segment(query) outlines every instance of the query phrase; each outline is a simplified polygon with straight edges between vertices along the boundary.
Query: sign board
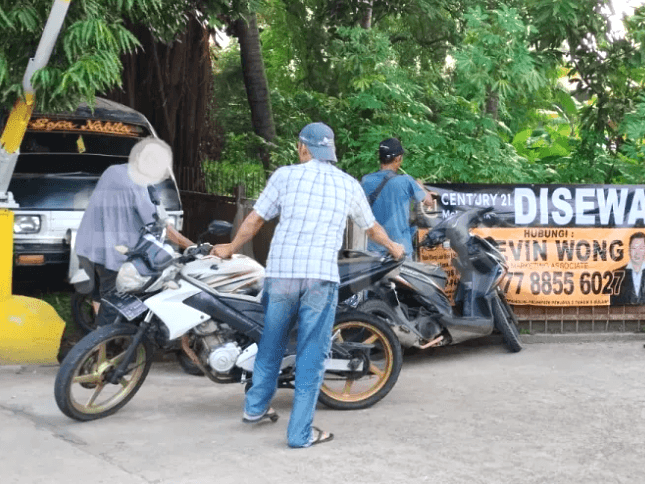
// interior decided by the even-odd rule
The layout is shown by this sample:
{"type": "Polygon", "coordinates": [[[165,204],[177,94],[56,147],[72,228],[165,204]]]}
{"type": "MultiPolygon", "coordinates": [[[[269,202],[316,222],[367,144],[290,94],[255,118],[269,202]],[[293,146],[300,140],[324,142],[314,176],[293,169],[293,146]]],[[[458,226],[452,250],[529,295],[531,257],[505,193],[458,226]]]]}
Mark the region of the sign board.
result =
{"type": "Polygon", "coordinates": [[[132,137],[139,137],[144,131],[142,127],[121,122],[115,122],[86,119],[68,119],[41,117],[35,117],[28,123],[28,129],[32,131],[58,132],[62,131],[67,132],[90,133],[99,134],[107,134],[132,137]]]}
{"type": "MultiPolygon", "coordinates": [[[[476,228],[475,232],[484,237],[491,237],[497,242],[509,265],[509,272],[503,284],[509,303],[548,306],[598,306],[636,304],[645,304],[645,277],[641,277],[645,263],[645,188],[641,186],[593,185],[564,186],[560,185],[446,185],[426,186],[439,195],[438,209],[442,218],[448,217],[461,207],[494,206],[494,225],[476,228]]],[[[452,251],[441,248],[431,250],[420,249],[420,260],[440,264],[449,274],[448,291],[454,290],[458,276],[450,264],[452,251]]]]}

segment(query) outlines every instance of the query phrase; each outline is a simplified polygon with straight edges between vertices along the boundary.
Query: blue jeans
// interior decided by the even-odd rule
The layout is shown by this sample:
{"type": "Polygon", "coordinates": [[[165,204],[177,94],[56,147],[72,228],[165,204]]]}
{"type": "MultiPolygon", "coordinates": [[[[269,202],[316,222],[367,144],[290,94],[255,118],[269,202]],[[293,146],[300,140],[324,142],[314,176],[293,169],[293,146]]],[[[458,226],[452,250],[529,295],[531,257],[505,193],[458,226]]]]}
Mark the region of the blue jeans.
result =
{"type": "Polygon", "coordinates": [[[253,385],[246,395],[244,412],[250,416],[259,416],[267,411],[277,388],[277,383],[281,364],[289,338],[290,331],[297,321],[297,338],[295,390],[292,409],[287,434],[289,447],[308,447],[312,440],[312,424],[316,405],[324,374],[324,361],[329,352],[338,296],[338,283],[314,279],[299,279],[267,278],[264,283],[263,304],[265,313],[264,320],[264,328],[255,361],[252,380],[253,385]]]}

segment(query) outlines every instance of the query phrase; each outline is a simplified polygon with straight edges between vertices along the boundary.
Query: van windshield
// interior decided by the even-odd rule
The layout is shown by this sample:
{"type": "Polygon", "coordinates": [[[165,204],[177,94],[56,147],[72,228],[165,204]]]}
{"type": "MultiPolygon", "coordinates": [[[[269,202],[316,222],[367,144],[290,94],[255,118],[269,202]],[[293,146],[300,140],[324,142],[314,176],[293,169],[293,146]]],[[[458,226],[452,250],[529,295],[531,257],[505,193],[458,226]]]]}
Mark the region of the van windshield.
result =
{"type": "MultiPolygon", "coordinates": [[[[56,175],[35,177],[24,174],[14,174],[10,183],[9,190],[22,210],[41,210],[82,211],[86,209],[91,195],[101,175],[56,175]]],[[[181,211],[181,205],[176,185],[172,179],[168,179],[156,185],[163,205],[167,211],[181,211]]]]}
{"type": "Polygon", "coordinates": [[[93,154],[107,156],[128,156],[132,148],[142,137],[127,137],[102,134],[55,132],[41,132],[27,131],[21,145],[20,152],[24,154],[93,154]]]}
{"type": "Polygon", "coordinates": [[[110,166],[114,164],[120,164],[129,162],[127,157],[116,157],[97,155],[87,155],[69,154],[65,155],[55,154],[51,155],[35,154],[21,154],[18,159],[14,172],[14,176],[22,174],[28,174],[34,176],[50,176],[58,174],[72,173],[94,175],[99,176],[110,166]]]}
{"type": "MultiPolygon", "coordinates": [[[[52,132],[28,132],[25,136],[9,188],[21,209],[52,210],[85,210],[90,196],[102,173],[111,165],[128,163],[128,156],[132,148],[141,138],[105,135],[52,132]]],[[[169,211],[181,210],[181,204],[174,180],[169,179],[157,185],[164,207],[169,211]]]]}

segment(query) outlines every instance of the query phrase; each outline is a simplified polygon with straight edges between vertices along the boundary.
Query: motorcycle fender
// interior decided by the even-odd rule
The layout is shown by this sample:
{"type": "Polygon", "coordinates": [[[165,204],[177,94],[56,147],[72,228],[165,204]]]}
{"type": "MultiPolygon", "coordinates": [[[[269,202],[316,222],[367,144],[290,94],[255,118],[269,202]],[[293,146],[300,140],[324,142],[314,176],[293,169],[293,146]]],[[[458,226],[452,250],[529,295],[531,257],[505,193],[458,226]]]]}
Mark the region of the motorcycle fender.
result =
{"type": "Polygon", "coordinates": [[[236,361],[235,365],[245,371],[252,372],[258,348],[256,343],[254,343],[246,348],[238,357],[236,361]]]}
{"type": "Polygon", "coordinates": [[[144,303],[165,325],[169,331],[169,340],[175,339],[183,335],[191,329],[196,326],[207,321],[210,317],[206,314],[184,304],[184,300],[202,291],[188,282],[180,279],[178,282],[179,287],[176,289],[166,289],[156,295],[145,300],[144,303]]]}

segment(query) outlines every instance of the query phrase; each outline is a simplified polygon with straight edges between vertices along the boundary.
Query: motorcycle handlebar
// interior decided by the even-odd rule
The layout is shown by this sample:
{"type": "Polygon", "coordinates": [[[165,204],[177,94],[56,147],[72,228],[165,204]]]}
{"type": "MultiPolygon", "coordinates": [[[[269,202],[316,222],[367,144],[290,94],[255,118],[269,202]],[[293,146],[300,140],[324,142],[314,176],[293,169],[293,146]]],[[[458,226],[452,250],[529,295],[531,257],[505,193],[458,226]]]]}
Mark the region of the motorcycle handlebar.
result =
{"type": "Polygon", "coordinates": [[[209,255],[210,251],[212,248],[212,244],[206,242],[188,247],[184,250],[184,254],[176,259],[179,263],[185,263],[190,262],[194,260],[199,256],[204,256],[209,255]]]}
{"type": "Polygon", "coordinates": [[[388,263],[393,262],[400,263],[404,261],[407,254],[403,254],[405,255],[400,259],[395,259],[391,254],[387,254],[381,258],[381,262],[385,264],[388,263]]]}
{"type": "Polygon", "coordinates": [[[472,225],[482,221],[484,215],[493,211],[495,207],[471,208],[463,209],[459,207],[462,212],[444,220],[431,229],[420,244],[425,247],[435,247],[447,239],[449,239],[453,244],[458,245],[465,242],[469,236],[469,230],[472,225]]]}

